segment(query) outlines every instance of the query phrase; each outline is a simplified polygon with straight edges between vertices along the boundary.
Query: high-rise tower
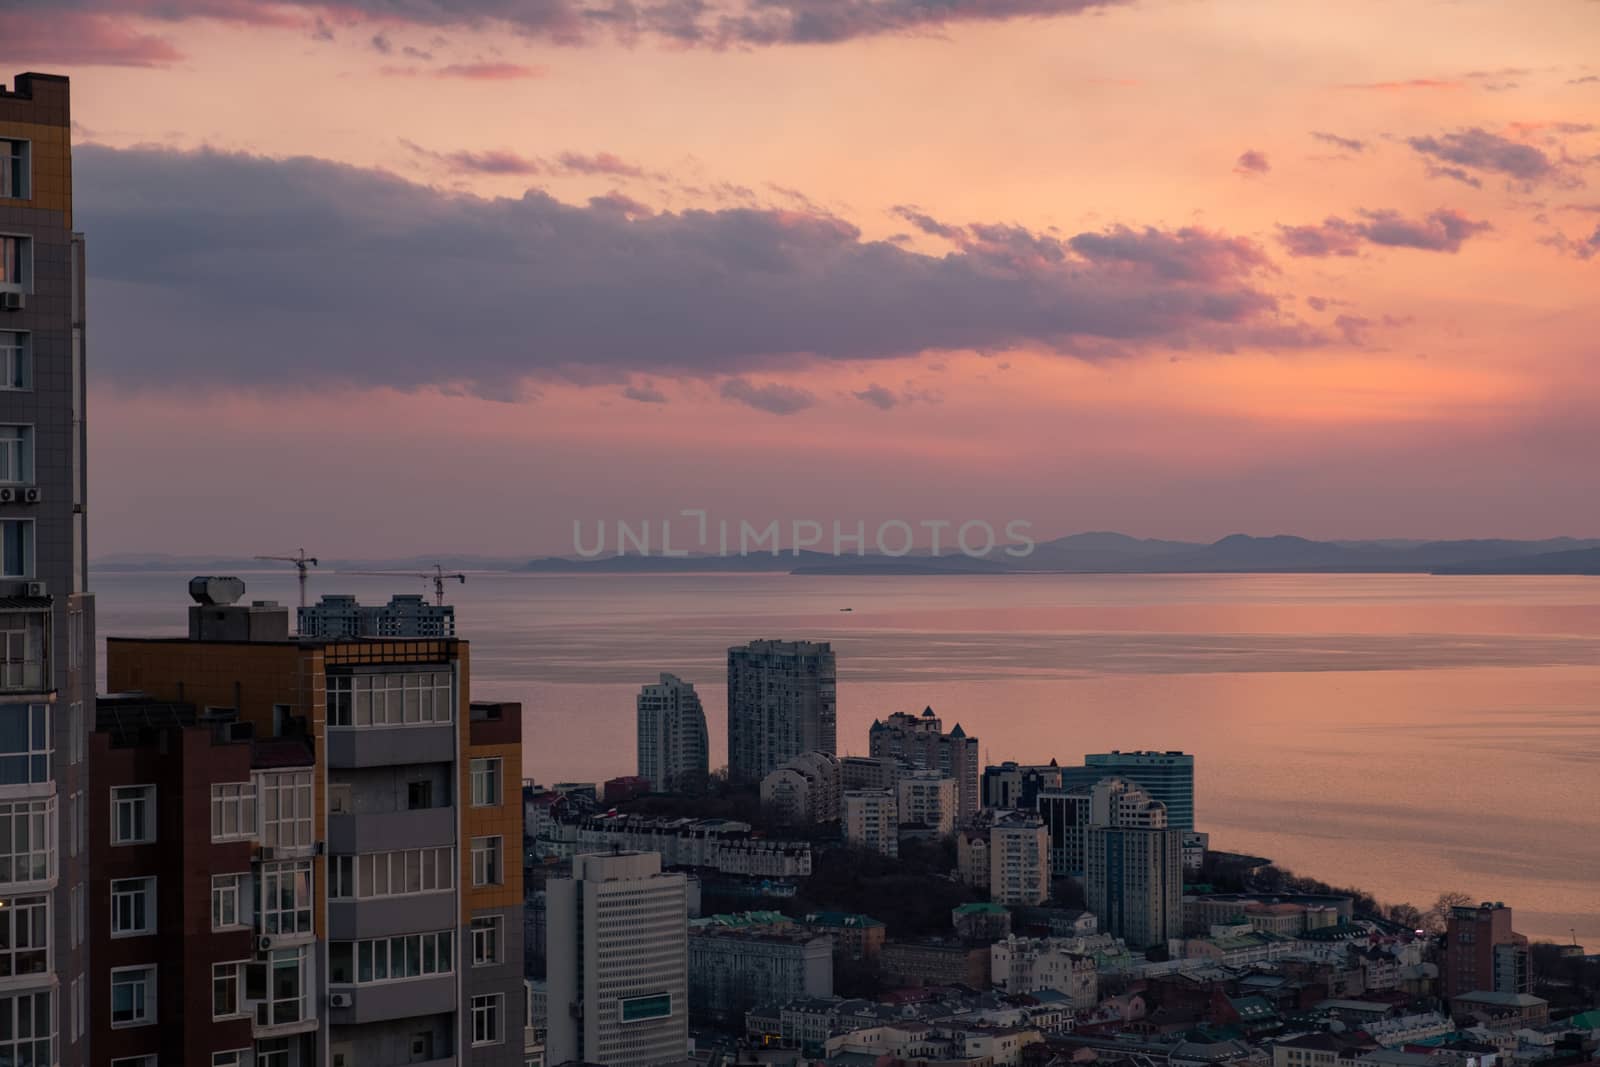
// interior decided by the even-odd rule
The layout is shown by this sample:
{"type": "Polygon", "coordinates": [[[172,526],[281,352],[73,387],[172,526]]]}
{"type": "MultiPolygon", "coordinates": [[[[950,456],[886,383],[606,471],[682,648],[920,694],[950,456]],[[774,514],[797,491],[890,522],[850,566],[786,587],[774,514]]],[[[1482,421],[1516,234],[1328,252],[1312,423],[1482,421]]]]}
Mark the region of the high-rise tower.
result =
{"type": "Polygon", "coordinates": [[[95,688],[93,601],[87,591],[84,341],[84,243],[73,229],[69,84],[64,76],[18,74],[10,91],[0,87],[0,629],[5,639],[0,670],[0,823],[6,830],[0,855],[0,936],[11,975],[0,998],[0,1062],[58,1063],[66,1067],[87,1062],[86,1010],[89,976],[86,930],[88,910],[109,905],[87,899],[86,716],[95,688]]]}
{"type": "Polygon", "coordinates": [[[737,783],[754,783],[804,751],[836,755],[836,682],[834,653],[828,643],[761,640],[728,651],[728,705],[729,779],[737,783]]]}

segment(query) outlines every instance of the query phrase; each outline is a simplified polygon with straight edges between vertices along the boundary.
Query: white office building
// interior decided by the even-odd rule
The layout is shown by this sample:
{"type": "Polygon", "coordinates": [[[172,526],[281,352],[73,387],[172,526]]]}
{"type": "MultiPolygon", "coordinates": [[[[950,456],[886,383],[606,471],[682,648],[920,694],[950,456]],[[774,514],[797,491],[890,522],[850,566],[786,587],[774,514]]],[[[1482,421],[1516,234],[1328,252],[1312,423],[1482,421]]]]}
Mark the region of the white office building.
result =
{"type": "Polygon", "coordinates": [[[850,844],[891,857],[898,856],[898,808],[895,792],[888,790],[848,790],[842,796],[844,836],[850,844]]]}
{"type": "Polygon", "coordinates": [[[545,1057],[548,1063],[584,1062],[616,1067],[653,1067],[686,1059],[688,1046],[687,922],[688,892],[685,875],[662,872],[659,853],[616,852],[575,856],[572,877],[550,880],[547,889],[547,959],[548,1027],[545,1057]]]}

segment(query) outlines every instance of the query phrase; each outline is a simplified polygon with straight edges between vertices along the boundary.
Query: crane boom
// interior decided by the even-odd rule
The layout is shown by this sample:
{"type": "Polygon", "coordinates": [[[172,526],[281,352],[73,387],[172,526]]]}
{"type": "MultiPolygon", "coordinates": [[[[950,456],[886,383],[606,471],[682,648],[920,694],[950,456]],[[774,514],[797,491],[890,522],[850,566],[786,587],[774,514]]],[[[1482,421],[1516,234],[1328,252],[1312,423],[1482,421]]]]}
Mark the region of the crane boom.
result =
{"type": "Polygon", "coordinates": [[[445,572],[440,564],[434,564],[432,571],[421,572],[409,571],[342,571],[338,573],[366,576],[407,577],[432,582],[437,606],[442,606],[444,602],[444,588],[446,581],[455,580],[464,585],[467,575],[457,572],[445,572]]]}
{"type": "Polygon", "coordinates": [[[315,557],[307,556],[302,546],[295,556],[258,555],[253,558],[260,561],[267,561],[286,562],[294,564],[297,570],[298,578],[300,605],[303,609],[306,605],[306,598],[308,567],[319,566],[319,560],[315,557]]]}

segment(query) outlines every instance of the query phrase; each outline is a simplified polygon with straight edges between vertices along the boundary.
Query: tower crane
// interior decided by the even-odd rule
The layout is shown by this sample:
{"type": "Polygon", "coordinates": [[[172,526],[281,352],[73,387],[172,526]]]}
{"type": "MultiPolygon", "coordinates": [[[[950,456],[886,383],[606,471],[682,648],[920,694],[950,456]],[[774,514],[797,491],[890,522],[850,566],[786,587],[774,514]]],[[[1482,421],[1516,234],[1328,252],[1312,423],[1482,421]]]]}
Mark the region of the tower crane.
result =
{"type": "Polygon", "coordinates": [[[444,572],[441,565],[436,563],[431,572],[379,571],[342,571],[338,573],[365,576],[408,577],[432,582],[437,605],[443,606],[445,592],[444,588],[446,581],[455,580],[464,585],[466,578],[466,574],[444,572]]]}
{"type": "Polygon", "coordinates": [[[306,597],[308,566],[316,566],[320,563],[317,558],[307,556],[303,547],[297,549],[297,555],[291,556],[258,555],[253,558],[260,561],[271,561],[286,562],[294,564],[298,573],[299,594],[301,607],[306,607],[306,597]]]}

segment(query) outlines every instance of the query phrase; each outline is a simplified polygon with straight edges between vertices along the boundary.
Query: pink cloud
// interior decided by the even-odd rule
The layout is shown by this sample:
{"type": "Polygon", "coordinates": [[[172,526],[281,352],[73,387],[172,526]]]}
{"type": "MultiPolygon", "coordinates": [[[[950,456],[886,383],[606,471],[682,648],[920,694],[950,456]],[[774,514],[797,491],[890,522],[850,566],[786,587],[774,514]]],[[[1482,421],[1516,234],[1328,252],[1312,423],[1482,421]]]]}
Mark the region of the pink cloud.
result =
{"type": "Polygon", "coordinates": [[[457,78],[494,81],[539,78],[547,73],[547,68],[500,62],[496,63],[455,64],[445,66],[433,71],[433,76],[441,78],[457,78]]]}
{"type": "Polygon", "coordinates": [[[36,65],[151,67],[167,66],[183,57],[170,43],[162,38],[137,32],[113,18],[99,15],[72,13],[24,13],[7,15],[4,31],[0,36],[0,61],[13,62],[24,61],[36,65]]]}

